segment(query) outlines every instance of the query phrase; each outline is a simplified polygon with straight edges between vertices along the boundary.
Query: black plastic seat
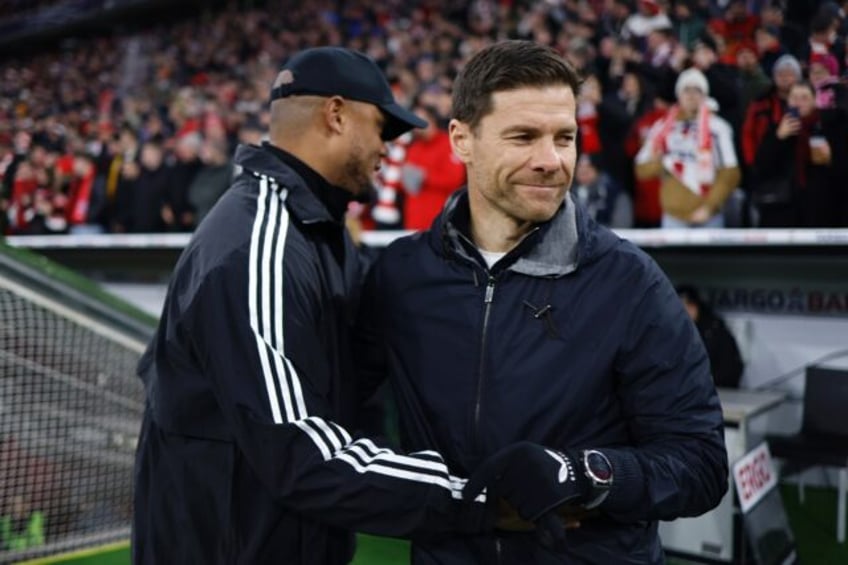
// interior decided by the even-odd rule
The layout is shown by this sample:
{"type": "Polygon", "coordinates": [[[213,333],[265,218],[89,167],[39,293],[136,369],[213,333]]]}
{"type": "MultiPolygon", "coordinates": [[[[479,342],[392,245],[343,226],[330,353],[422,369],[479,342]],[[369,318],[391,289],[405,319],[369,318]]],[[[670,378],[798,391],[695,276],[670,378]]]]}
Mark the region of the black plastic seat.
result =
{"type": "Polygon", "coordinates": [[[848,370],[811,366],[806,369],[802,426],[800,432],[792,436],[772,435],[766,437],[772,455],[787,462],[780,472],[785,476],[802,472],[813,467],[839,467],[837,522],[837,542],[845,543],[846,517],[846,499],[848,488],[848,370]]]}

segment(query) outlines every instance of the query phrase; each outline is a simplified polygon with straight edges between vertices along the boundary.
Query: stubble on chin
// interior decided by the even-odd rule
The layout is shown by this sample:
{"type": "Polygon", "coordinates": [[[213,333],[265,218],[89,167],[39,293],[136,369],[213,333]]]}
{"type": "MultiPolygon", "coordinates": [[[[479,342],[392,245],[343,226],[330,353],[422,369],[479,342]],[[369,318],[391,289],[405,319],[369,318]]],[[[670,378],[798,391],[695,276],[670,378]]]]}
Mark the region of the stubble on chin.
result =
{"type": "Polygon", "coordinates": [[[358,152],[353,152],[346,161],[343,170],[343,177],[344,181],[342,187],[352,194],[354,200],[358,202],[367,203],[371,201],[371,195],[375,190],[374,183],[371,175],[364,173],[365,167],[363,161],[359,156],[358,152]]]}

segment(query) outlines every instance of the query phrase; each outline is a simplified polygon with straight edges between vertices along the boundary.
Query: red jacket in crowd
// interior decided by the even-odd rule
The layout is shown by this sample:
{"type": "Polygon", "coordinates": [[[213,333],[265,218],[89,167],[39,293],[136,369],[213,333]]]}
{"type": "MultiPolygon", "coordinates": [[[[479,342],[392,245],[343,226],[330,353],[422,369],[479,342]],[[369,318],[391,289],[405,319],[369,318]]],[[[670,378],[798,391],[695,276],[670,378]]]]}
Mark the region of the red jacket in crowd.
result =
{"type": "Polygon", "coordinates": [[[434,218],[439,214],[448,196],[465,183],[465,165],[453,154],[447,132],[437,129],[430,138],[417,137],[408,148],[405,164],[419,169],[423,175],[419,190],[407,190],[404,206],[404,228],[412,230],[421,230],[428,229],[434,218]]]}
{"type": "Polygon", "coordinates": [[[770,93],[753,101],[748,107],[742,128],[741,139],[742,156],[744,164],[749,167],[754,165],[757,151],[769,128],[780,121],[784,112],[784,103],[778,95],[776,90],[772,89],[770,93]]]}

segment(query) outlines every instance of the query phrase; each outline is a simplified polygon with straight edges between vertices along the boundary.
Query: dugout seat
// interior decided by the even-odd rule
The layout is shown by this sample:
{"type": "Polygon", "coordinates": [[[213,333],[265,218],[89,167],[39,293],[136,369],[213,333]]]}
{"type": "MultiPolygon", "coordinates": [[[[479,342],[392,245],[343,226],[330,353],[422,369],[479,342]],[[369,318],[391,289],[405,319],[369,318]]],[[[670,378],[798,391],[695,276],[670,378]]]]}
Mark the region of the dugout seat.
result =
{"type": "Polygon", "coordinates": [[[846,543],[846,500],[848,488],[848,370],[811,366],[806,368],[802,426],[798,433],[790,436],[772,435],[766,437],[772,456],[786,461],[780,473],[784,476],[798,474],[801,499],[803,504],[803,475],[809,469],[815,467],[827,467],[838,468],[837,530],[836,535],[838,543],[846,543]]]}

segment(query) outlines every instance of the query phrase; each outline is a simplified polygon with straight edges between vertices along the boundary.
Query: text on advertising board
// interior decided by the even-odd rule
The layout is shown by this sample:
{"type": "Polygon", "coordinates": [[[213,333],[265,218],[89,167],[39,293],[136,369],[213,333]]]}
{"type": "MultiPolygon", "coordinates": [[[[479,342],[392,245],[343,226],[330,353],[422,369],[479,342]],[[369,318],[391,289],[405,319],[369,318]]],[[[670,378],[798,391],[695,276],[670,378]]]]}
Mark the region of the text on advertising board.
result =
{"type": "Polygon", "coordinates": [[[752,508],[777,484],[777,478],[773,468],[771,456],[766,443],[761,443],[733,464],[733,474],[742,513],[746,513],[752,508]]]}

